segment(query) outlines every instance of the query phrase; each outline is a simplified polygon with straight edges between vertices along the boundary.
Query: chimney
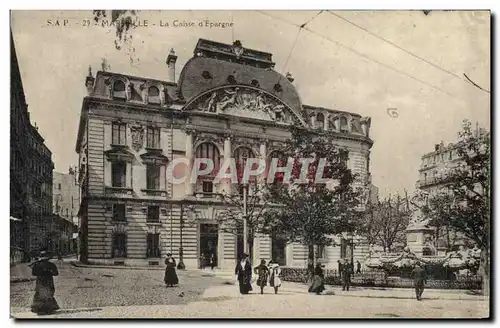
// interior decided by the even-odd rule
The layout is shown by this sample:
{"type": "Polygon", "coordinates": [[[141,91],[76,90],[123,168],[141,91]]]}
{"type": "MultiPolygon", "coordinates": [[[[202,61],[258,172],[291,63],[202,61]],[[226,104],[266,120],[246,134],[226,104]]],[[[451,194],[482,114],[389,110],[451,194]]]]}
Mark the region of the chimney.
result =
{"type": "Polygon", "coordinates": [[[166,60],[166,61],[168,68],[168,80],[171,82],[175,83],[175,65],[177,58],[177,57],[173,48],[172,48],[166,60]]]}
{"type": "Polygon", "coordinates": [[[435,151],[438,151],[440,146],[439,144],[435,144],[435,151]]]}
{"type": "Polygon", "coordinates": [[[88,95],[90,95],[92,94],[94,85],[95,79],[92,74],[91,67],[90,65],[88,71],[88,75],[86,78],[85,85],[87,89],[88,95]]]}

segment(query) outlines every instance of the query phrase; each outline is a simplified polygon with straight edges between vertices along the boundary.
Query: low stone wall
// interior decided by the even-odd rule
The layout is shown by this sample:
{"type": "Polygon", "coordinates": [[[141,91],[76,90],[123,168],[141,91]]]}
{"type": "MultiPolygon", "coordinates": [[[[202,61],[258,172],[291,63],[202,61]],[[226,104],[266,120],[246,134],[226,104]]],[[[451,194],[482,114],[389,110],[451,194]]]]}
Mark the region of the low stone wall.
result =
{"type": "MultiPolygon", "coordinates": [[[[413,279],[387,276],[382,271],[366,271],[351,276],[351,285],[355,286],[374,287],[405,288],[409,288],[413,287],[413,279]]],[[[476,290],[481,290],[482,277],[475,275],[469,276],[460,276],[453,280],[443,280],[429,279],[426,283],[426,288],[443,289],[453,289],[476,290]]],[[[306,268],[285,268],[282,268],[282,279],[286,281],[303,283],[307,283],[309,278],[306,268]]],[[[340,276],[336,270],[325,270],[325,284],[330,285],[341,285],[342,283],[340,276]]]]}

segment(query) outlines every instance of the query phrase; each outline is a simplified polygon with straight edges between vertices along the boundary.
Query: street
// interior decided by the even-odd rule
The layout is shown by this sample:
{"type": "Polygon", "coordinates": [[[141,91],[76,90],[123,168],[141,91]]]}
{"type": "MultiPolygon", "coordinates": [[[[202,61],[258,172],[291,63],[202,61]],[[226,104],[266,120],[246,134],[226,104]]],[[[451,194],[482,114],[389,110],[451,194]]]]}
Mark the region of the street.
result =
{"type": "MultiPolygon", "coordinates": [[[[56,298],[61,308],[57,314],[49,316],[37,316],[41,318],[170,318],[176,317],[225,318],[237,317],[246,318],[373,318],[402,318],[407,317],[418,318],[472,318],[487,317],[489,304],[482,297],[461,291],[426,290],[422,302],[414,300],[414,292],[410,289],[397,289],[381,290],[362,288],[354,288],[349,292],[342,292],[338,286],[327,286],[326,295],[312,295],[307,293],[307,285],[284,282],[279,294],[275,295],[269,287],[263,296],[255,292],[249,295],[240,295],[231,273],[212,274],[208,271],[191,270],[178,272],[180,283],[179,287],[167,289],[163,283],[163,270],[155,269],[144,270],[77,267],[65,263],[64,268],[60,270],[60,276],[55,278],[56,290],[56,298]]],[[[11,315],[16,318],[37,318],[29,309],[34,291],[34,282],[11,283],[11,315]]]]}

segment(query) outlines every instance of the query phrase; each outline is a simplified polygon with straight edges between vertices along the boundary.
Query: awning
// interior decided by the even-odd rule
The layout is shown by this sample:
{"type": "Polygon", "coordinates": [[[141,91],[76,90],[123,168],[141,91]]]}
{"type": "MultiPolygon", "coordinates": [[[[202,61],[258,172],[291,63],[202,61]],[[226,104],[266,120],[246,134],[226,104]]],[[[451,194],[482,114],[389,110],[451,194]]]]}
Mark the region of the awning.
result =
{"type": "Polygon", "coordinates": [[[23,221],[20,219],[16,218],[12,216],[10,216],[10,220],[15,221],[23,221]]]}

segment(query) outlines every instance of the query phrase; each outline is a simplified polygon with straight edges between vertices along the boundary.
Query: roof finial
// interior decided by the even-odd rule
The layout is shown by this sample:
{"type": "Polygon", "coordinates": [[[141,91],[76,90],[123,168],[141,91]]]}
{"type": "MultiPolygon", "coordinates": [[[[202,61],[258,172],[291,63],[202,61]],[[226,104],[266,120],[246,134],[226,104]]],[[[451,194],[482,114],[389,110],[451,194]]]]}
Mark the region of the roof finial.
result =
{"type": "Polygon", "coordinates": [[[89,64],[88,71],[88,75],[89,77],[93,77],[92,72],[91,64],[90,66],[89,64]]]}
{"type": "Polygon", "coordinates": [[[171,55],[175,55],[175,51],[173,47],[172,49],[171,47],[169,55],[170,54],[171,55]]]}

